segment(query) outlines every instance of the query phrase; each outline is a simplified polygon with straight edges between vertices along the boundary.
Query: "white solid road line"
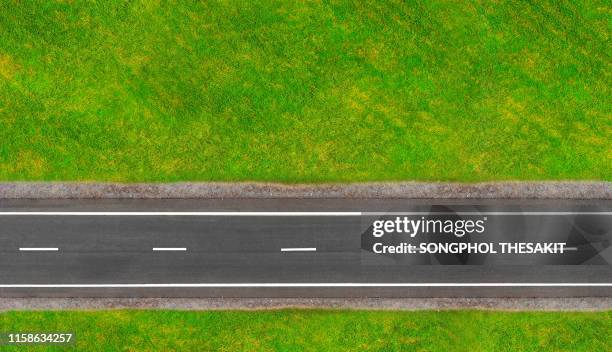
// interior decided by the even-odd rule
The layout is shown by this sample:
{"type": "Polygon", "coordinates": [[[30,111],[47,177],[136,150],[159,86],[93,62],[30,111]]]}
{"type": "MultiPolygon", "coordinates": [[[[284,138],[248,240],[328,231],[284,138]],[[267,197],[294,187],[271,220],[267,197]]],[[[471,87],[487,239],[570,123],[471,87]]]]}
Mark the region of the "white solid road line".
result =
{"type": "Polygon", "coordinates": [[[60,248],[52,247],[21,247],[20,246],[19,251],[58,251],[59,249],[60,248]]]}
{"type": "Polygon", "coordinates": [[[606,216],[612,215],[612,212],[596,212],[586,211],[582,212],[578,211],[561,211],[557,212],[551,211],[552,212],[532,211],[533,212],[525,211],[518,211],[514,212],[504,211],[497,211],[481,212],[473,211],[465,212],[460,211],[456,212],[363,212],[363,216],[397,216],[399,215],[412,216],[441,215],[475,216],[487,215],[508,216],[557,216],[580,215],[597,215],[606,216]]]}
{"type": "Polygon", "coordinates": [[[48,211],[16,212],[0,212],[0,216],[388,216],[405,215],[409,216],[442,215],[476,216],[487,215],[498,215],[519,216],[523,215],[534,216],[544,216],[591,215],[601,215],[603,216],[612,215],[612,212],[592,212],[588,211],[582,212],[578,211],[570,212],[523,212],[519,211],[515,212],[414,212],[236,212],[232,211],[222,212],[165,212],[161,211],[155,212],[59,212],[48,211]]]}
{"type": "Polygon", "coordinates": [[[36,211],[32,212],[0,212],[0,216],[361,216],[362,212],[233,212],[231,211],[223,212],[139,212],[69,212],[36,211]]]}
{"type": "Polygon", "coordinates": [[[281,252],[294,252],[307,251],[311,252],[316,251],[316,248],[312,247],[307,247],[309,248],[281,248],[281,252]]]}
{"type": "Polygon", "coordinates": [[[360,287],[364,288],[373,287],[464,287],[612,287],[612,283],[190,283],[171,283],[167,284],[0,284],[0,288],[297,288],[312,288],[316,287],[327,288],[360,287]]]}
{"type": "Polygon", "coordinates": [[[188,249],[184,247],[155,247],[151,249],[154,251],[185,251],[188,249]]]}

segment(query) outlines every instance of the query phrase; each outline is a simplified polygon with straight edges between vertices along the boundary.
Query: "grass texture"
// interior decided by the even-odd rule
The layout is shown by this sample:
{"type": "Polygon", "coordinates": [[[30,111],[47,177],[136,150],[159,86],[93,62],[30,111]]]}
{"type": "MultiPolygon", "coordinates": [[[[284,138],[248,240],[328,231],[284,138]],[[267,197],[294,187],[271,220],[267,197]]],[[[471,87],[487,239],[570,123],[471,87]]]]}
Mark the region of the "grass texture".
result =
{"type": "Polygon", "coordinates": [[[228,1],[8,0],[0,2],[0,180],[118,181],[123,182],[221,181],[338,182],[400,180],[454,181],[591,179],[612,181],[612,122],[610,38],[610,5],[604,1],[379,1],[228,1]]]}
{"type": "MultiPolygon", "coordinates": [[[[295,310],[261,311],[204,311],[200,312],[170,311],[120,311],[94,311],[10,312],[0,313],[0,330],[6,333],[14,331],[43,332],[71,332],[75,334],[75,343],[72,348],[48,346],[28,346],[33,351],[57,350],[110,351],[313,351],[319,352],[328,351],[509,351],[610,351],[612,347],[612,312],[577,313],[573,312],[420,311],[410,312],[374,311],[295,310]]],[[[27,347],[5,347],[2,351],[26,351],[27,347]]]]}

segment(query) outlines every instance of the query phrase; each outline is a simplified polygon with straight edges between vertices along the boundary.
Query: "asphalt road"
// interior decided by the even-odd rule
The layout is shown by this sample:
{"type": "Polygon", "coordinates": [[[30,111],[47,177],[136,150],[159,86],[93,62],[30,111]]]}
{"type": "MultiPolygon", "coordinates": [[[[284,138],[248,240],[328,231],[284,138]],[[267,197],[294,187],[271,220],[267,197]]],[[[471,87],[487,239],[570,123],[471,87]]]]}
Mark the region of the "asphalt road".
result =
{"type": "MultiPolygon", "coordinates": [[[[260,199],[228,200],[0,200],[0,296],[7,297],[494,297],[612,296],[612,215],[612,201],[452,200],[260,199]],[[498,254],[458,255],[405,254],[393,255],[374,253],[371,244],[383,240],[372,237],[373,220],[404,215],[416,219],[433,212],[450,219],[489,218],[488,232],[479,239],[473,236],[467,242],[564,242],[568,250],[554,254],[498,254]]],[[[394,246],[407,238],[386,235],[385,240],[394,246]]],[[[430,237],[421,237],[419,242],[428,242],[430,237]]]]}

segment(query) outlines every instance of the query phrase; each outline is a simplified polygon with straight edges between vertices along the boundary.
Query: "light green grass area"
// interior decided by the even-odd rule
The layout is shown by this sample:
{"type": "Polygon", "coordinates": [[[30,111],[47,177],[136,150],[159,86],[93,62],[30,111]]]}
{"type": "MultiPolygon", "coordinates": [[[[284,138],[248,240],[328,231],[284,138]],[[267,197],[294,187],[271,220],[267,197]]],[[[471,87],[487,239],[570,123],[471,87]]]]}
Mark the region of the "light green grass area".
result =
{"type": "MultiPolygon", "coordinates": [[[[540,312],[444,311],[428,311],[406,312],[380,311],[281,310],[277,311],[225,311],[191,312],[174,311],[12,312],[0,314],[0,332],[19,331],[40,332],[47,331],[76,333],[76,350],[87,351],[288,351],[470,351],[612,351],[612,312],[582,313],[540,312]]],[[[23,346],[5,350],[24,351],[23,346]]],[[[32,350],[41,351],[46,349],[38,346],[32,350]]]]}
{"type": "Polygon", "coordinates": [[[118,181],[243,180],[299,182],[398,180],[428,180],[587,179],[612,180],[612,126],[610,24],[611,7],[608,1],[473,1],[116,1],[5,0],[0,2],[0,180],[91,180],[118,181]]]}

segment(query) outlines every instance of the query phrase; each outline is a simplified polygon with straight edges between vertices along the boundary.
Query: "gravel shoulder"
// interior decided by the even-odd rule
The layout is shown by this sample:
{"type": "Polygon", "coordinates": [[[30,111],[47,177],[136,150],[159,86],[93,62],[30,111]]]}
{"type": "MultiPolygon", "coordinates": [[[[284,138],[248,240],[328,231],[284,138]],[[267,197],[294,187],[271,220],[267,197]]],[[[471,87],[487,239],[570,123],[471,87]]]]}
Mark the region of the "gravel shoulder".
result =
{"type": "Polygon", "coordinates": [[[342,298],[334,299],[260,299],[189,298],[183,299],[159,298],[20,298],[0,299],[0,311],[27,310],[67,310],[148,309],[193,310],[250,310],[295,308],[300,309],[349,309],[372,310],[441,310],[464,309],[521,311],[535,310],[540,311],[597,311],[612,310],[612,297],[584,297],[582,298],[419,298],[385,299],[371,298],[349,299],[342,298]]]}
{"type": "Polygon", "coordinates": [[[514,182],[468,183],[438,183],[404,182],[301,185],[296,185],[269,183],[142,183],[131,184],[111,183],[88,183],[22,182],[0,183],[0,199],[102,199],[125,198],[148,199],[181,198],[191,199],[198,198],[389,198],[438,199],[511,199],[515,198],[528,199],[612,199],[612,182],[598,181],[571,181],[561,182],[552,181],[548,182],[514,182]]]}

